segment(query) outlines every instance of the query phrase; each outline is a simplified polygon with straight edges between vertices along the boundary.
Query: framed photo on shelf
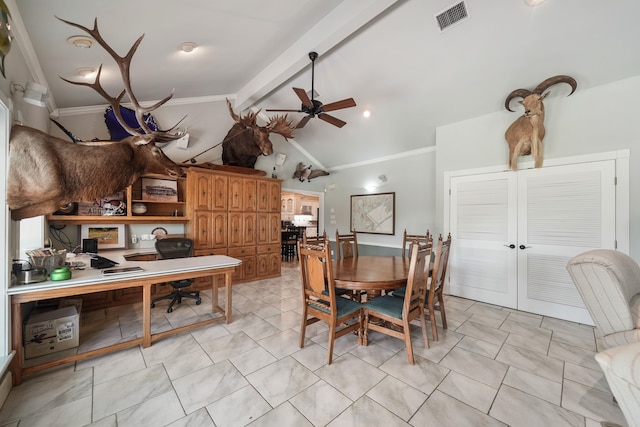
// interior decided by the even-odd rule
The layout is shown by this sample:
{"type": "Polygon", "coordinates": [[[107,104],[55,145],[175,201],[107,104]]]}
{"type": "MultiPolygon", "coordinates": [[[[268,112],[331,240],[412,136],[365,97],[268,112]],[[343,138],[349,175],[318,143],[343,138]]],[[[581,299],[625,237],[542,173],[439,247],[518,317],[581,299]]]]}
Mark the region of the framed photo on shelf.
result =
{"type": "Polygon", "coordinates": [[[125,224],[86,224],[81,226],[81,239],[97,239],[98,243],[98,250],[103,249],[120,249],[126,247],[125,228],[125,224]]]}
{"type": "Polygon", "coordinates": [[[164,202],[178,202],[177,181],[169,180],[150,178],[142,178],[142,200],[164,202]]]}
{"type": "Polygon", "coordinates": [[[359,233],[395,235],[395,192],[384,193],[360,195],[351,195],[351,207],[350,218],[351,230],[359,233]]]}

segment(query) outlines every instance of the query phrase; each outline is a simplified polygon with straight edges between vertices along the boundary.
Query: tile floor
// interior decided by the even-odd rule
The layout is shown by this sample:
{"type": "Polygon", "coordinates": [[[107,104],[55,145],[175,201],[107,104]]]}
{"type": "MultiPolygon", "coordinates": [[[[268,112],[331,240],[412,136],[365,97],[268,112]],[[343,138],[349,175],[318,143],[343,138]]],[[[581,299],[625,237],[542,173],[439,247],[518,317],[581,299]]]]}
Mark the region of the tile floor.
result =
{"type": "MultiPolygon", "coordinates": [[[[414,330],[416,365],[408,365],[403,341],[372,332],[368,347],[357,346],[357,338],[349,334],[336,341],[333,364],[326,365],[327,327],[318,323],[308,328],[306,346],[298,348],[301,303],[298,265],[283,263],[283,277],[233,286],[234,323],[218,324],[161,340],[145,350],[138,347],[31,375],[20,386],[13,388],[0,412],[0,426],[212,426],[432,426],[574,426],[595,427],[605,420],[627,425],[594,358],[599,340],[592,327],[502,308],[455,297],[446,297],[449,330],[439,329],[440,340],[424,349],[417,325],[414,330]]],[[[141,305],[84,313],[81,322],[81,351],[140,334],[141,305]]],[[[153,311],[154,330],[170,328],[197,316],[207,316],[210,299],[197,306],[189,300],[169,314],[159,304],[153,311]]]]}

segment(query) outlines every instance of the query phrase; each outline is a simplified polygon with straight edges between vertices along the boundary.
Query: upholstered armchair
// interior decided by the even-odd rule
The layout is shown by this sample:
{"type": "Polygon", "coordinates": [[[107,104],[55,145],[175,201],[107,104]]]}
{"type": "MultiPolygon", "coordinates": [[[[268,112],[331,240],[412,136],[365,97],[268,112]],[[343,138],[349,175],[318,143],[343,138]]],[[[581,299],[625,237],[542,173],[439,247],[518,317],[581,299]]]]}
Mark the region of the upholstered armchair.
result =
{"type": "Polygon", "coordinates": [[[622,252],[606,249],[597,249],[585,252],[572,258],[567,265],[567,269],[587,308],[597,328],[603,336],[603,341],[605,348],[611,348],[617,346],[636,342],[640,342],[640,266],[630,257],[622,252]]]}
{"type": "Polygon", "coordinates": [[[640,427],[640,342],[608,349],[596,355],[596,359],[600,365],[604,373],[608,383],[625,417],[629,427],[640,427]]]}

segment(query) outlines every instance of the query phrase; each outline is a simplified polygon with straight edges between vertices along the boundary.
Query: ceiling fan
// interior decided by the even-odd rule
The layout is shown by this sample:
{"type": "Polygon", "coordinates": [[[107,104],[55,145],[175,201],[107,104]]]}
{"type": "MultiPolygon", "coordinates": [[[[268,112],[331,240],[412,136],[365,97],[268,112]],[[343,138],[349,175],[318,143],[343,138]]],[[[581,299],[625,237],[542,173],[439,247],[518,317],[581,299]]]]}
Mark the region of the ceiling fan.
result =
{"type": "Polygon", "coordinates": [[[309,120],[314,117],[318,117],[322,120],[340,128],[347,123],[339,119],[326,113],[332,111],[356,106],[354,99],[350,98],[328,104],[324,104],[314,98],[315,94],[314,89],[314,68],[315,60],[319,55],[315,52],[310,52],[309,57],[312,62],[312,77],[311,100],[304,89],[294,87],[293,90],[300,99],[302,103],[300,110],[284,109],[266,109],[266,111],[277,112],[303,112],[308,115],[303,117],[295,128],[303,128],[309,120]]]}

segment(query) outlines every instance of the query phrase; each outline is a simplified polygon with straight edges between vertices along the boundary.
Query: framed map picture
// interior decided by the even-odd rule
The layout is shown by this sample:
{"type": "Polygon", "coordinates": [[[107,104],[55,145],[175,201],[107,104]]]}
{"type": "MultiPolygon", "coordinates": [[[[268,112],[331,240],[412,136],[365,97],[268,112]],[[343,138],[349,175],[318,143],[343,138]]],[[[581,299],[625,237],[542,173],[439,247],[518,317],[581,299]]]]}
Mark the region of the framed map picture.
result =
{"type": "Polygon", "coordinates": [[[351,196],[351,212],[350,216],[351,230],[358,233],[381,234],[395,235],[395,192],[388,193],[383,193],[351,196]]]}

